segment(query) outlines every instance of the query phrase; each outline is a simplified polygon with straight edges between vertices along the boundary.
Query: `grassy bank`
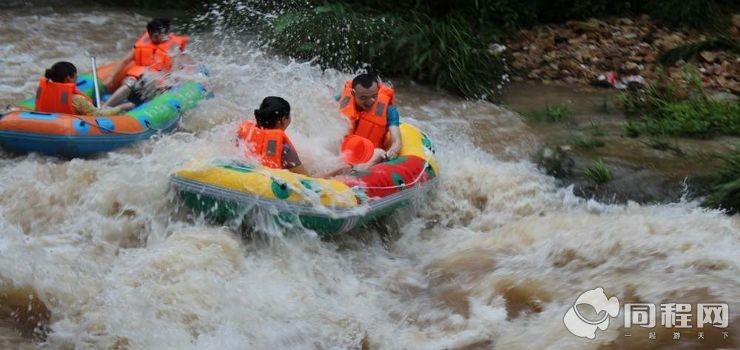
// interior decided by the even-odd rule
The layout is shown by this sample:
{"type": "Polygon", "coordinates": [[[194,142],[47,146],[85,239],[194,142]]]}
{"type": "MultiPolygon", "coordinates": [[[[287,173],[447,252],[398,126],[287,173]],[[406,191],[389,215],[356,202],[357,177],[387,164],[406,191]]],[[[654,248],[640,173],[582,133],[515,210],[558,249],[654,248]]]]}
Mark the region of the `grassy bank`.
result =
{"type": "Polygon", "coordinates": [[[730,214],[734,214],[740,212],[740,149],[734,150],[736,151],[720,156],[724,163],[717,171],[708,195],[703,204],[705,206],[722,209],[726,211],[730,214]]]}
{"type": "Polygon", "coordinates": [[[645,88],[625,93],[621,98],[625,111],[634,116],[638,116],[639,120],[629,122],[625,127],[626,134],[634,138],[641,135],[656,136],[710,137],[717,135],[727,135],[740,136],[740,104],[734,101],[719,101],[710,98],[702,87],[699,76],[687,67],[685,71],[683,82],[676,84],[668,81],[664,76],[648,84],[645,88]]]}

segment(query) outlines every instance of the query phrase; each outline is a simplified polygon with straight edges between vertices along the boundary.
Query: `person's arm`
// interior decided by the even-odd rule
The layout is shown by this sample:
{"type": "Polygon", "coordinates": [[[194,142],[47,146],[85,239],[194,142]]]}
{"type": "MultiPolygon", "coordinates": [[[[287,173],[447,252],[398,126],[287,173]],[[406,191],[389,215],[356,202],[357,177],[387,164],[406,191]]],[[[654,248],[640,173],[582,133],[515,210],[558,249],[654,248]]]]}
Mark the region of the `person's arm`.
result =
{"type": "Polygon", "coordinates": [[[95,107],[92,102],[83,96],[79,95],[75,95],[73,98],[73,107],[78,115],[97,115],[108,116],[121,114],[123,112],[136,106],[132,103],[125,103],[114,108],[100,109],[95,107]]]}
{"type": "Polygon", "coordinates": [[[108,90],[111,90],[112,85],[116,76],[118,76],[125,67],[132,62],[134,58],[133,50],[126,55],[112,71],[108,78],[104,82],[104,84],[108,90]]]}
{"type": "Polygon", "coordinates": [[[396,107],[394,106],[389,106],[388,111],[388,124],[392,142],[386,153],[386,158],[391,159],[396,158],[401,149],[402,143],[402,137],[400,131],[400,117],[396,107]]]}
{"type": "Polygon", "coordinates": [[[302,164],[286,169],[289,170],[291,172],[298,174],[309,176],[310,176],[308,172],[302,164]]]}
{"type": "Polygon", "coordinates": [[[350,165],[344,165],[336,169],[324,173],[314,174],[310,174],[302,164],[295,149],[291,145],[286,143],[283,147],[282,166],[285,169],[297,174],[322,178],[328,178],[351,169],[350,165]]]}
{"type": "Polygon", "coordinates": [[[282,162],[281,167],[290,171],[294,173],[305,175],[309,175],[308,172],[302,164],[297,152],[294,148],[290,142],[286,142],[283,144],[282,157],[282,162]]]}

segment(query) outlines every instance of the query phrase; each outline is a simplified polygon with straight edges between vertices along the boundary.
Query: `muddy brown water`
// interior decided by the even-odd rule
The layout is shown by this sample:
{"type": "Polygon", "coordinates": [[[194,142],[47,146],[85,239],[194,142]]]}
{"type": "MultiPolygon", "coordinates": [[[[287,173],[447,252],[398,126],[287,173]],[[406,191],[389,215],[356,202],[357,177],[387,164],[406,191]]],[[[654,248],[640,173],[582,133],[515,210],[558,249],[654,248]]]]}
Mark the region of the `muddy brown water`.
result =
{"type": "MultiPolygon", "coordinates": [[[[331,95],[348,75],[269,55],[249,43],[216,30],[192,36],[191,55],[208,63],[215,97],[184,116],[181,130],[95,158],[66,161],[38,155],[13,156],[3,153],[0,165],[0,347],[31,349],[232,349],[255,348],[314,349],[337,348],[406,349],[657,348],[738,347],[740,221],[682,200],[666,204],[608,204],[579,197],[533,165],[530,155],[546,142],[539,128],[506,107],[465,100],[399,80],[397,102],[404,120],[420,126],[434,140],[442,172],[438,191],[412,211],[398,212],[379,227],[366,228],[332,240],[319,240],[310,232],[285,238],[277,230],[269,240],[245,240],[234,231],[193,219],[176,208],[167,178],[185,162],[239,156],[230,141],[234,129],[266,95],[283,95],[293,106],[293,123],[289,130],[308,168],[317,170],[336,160],[335,151],[343,131],[331,95]],[[728,340],[716,331],[707,332],[708,343],[666,340],[664,329],[656,340],[624,336],[622,312],[593,340],[575,337],[563,326],[563,317],[581,292],[598,287],[624,301],[697,303],[714,301],[729,303],[731,316],[728,340]]],[[[109,9],[69,8],[63,11],[41,7],[1,11],[0,102],[6,105],[33,93],[38,75],[57,60],[71,60],[83,71],[90,69],[85,51],[95,52],[103,63],[127,50],[148,19],[144,15],[109,9]]],[[[531,89],[531,100],[545,95],[531,89]]]]}

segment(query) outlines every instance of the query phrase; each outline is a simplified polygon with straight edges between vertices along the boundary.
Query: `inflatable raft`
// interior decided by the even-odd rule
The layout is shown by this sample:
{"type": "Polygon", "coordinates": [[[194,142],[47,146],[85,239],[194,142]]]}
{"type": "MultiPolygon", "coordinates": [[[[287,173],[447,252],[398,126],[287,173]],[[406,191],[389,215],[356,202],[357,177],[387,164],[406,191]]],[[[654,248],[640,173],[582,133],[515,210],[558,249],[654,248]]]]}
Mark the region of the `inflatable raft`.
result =
{"type": "Polygon", "coordinates": [[[210,165],[181,170],[171,177],[171,183],[184,204],[206,217],[220,222],[245,219],[254,221],[266,216],[281,225],[291,227],[298,225],[321,234],[335,234],[345,232],[374,220],[410,202],[436,181],[439,169],[434,157],[434,148],[428,136],[410,124],[404,123],[400,126],[402,137],[402,148],[397,158],[376,165],[364,172],[355,172],[350,176],[334,179],[319,179],[292,173],[288,171],[232,162],[215,163],[210,165]]]}
{"type": "MultiPolygon", "coordinates": [[[[192,81],[188,81],[174,87],[121,115],[111,116],[90,116],[59,113],[45,113],[35,112],[35,97],[30,97],[21,102],[17,110],[0,115],[0,146],[9,151],[16,153],[38,152],[45,154],[71,158],[88,156],[98,153],[109,151],[150,137],[160,132],[167,132],[175,128],[183,112],[193,108],[206,96],[206,90],[202,84],[192,81]]],[[[78,75],[77,86],[79,90],[92,98],[94,91],[92,73],[78,75]]],[[[98,68],[99,81],[104,80],[116,62],[98,68]]],[[[100,82],[101,96],[106,94],[104,85],[100,82]]]]}

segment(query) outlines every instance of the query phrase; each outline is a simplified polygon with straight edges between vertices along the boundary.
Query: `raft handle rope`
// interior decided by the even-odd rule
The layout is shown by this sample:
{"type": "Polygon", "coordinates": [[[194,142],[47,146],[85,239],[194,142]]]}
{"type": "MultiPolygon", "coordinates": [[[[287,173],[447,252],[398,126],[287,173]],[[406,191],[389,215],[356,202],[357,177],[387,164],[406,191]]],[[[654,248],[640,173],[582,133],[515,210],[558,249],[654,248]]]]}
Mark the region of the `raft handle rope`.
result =
{"type": "MultiPolygon", "coordinates": [[[[73,115],[73,117],[79,120],[84,123],[88,124],[110,134],[129,135],[140,135],[142,132],[128,132],[118,131],[104,127],[98,124],[91,123],[78,115],[73,115]]],[[[168,129],[166,128],[161,128],[159,129],[151,127],[151,123],[147,120],[145,120],[144,123],[146,127],[145,129],[154,131],[158,132],[168,129]]]]}
{"type": "MultiPolygon", "coordinates": [[[[127,135],[138,135],[142,132],[127,132],[112,130],[94,123],[91,123],[87,120],[83,119],[80,115],[73,115],[69,114],[83,123],[88,124],[92,126],[108,133],[114,134],[127,135]]],[[[159,129],[151,127],[151,123],[146,119],[144,122],[147,130],[151,130],[157,132],[158,132],[168,129],[166,128],[161,128],[159,129]]],[[[4,117],[5,114],[13,112],[20,111],[19,110],[12,108],[8,105],[7,109],[1,112],[0,113],[0,118],[4,117]]]]}
{"type": "Polygon", "coordinates": [[[424,165],[419,173],[415,179],[411,182],[407,184],[392,186],[365,186],[362,188],[373,189],[394,189],[400,187],[414,186],[414,185],[420,181],[426,170],[430,165],[429,161],[425,159],[425,161],[424,165]]]}

